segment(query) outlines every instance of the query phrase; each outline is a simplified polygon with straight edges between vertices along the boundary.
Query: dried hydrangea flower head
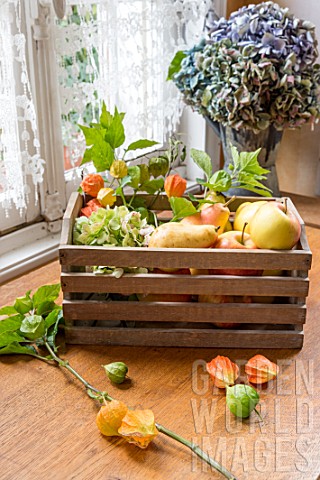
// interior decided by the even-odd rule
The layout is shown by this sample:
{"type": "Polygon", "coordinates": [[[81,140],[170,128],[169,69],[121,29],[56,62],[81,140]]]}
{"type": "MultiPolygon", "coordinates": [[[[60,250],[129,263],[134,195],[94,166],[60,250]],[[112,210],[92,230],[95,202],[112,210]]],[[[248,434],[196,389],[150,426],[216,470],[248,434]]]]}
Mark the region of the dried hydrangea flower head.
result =
{"type": "Polygon", "coordinates": [[[270,1],[255,5],[240,8],[237,12],[232,12],[229,19],[221,18],[206,25],[208,32],[209,41],[216,42],[225,39],[229,39],[240,46],[250,45],[254,45],[257,52],[262,55],[272,58],[286,59],[292,52],[296,58],[296,70],[302,71],[312,65],[315,61],[318,55],[317,46],[317,41],[315,35],[315,25],[308,21],[298,19],[294,15],[290,13],[288,8],[282,8],[277,4],[270,1]]]}
{"type": "Polygon", "coordinates": [[[201,114],[215,121],[238,130],[244,128],[258,132],[274,125],[276,129],[281,130],[290,127],[297,127],[308,122],[313,123],[320,118],[320,65],[314,63],[318,54],[313,25],[309,22],[298,19],[272,2],[266,2],[261,4],[244,7],[233,13],[229,20],[221,19],[212,21],[208,37],[186,52],[179,52],[181,61],[177,63],[177,55],[171,65],[169,77],[183,94],[185,102],[201,114]]]}

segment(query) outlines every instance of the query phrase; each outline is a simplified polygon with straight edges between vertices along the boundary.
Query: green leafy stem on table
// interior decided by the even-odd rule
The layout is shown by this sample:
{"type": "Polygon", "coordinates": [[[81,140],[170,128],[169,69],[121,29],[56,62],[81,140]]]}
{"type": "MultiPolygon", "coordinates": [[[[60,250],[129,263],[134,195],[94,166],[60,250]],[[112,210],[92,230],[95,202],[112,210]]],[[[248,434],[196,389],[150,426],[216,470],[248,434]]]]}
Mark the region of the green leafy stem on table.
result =
{"type": "MultiPolygon", "coordinates": [[[[0,322],[0,355],[13,354],[26,354],[46,362],[51,365],[56,365],[67,370],[83,384],[89,397],[102,403],[114,400],[107,392],[97,389],[88,382],[69,364],[68,360],[63,360],[58,354],[58,348],[56,344],[56,336],[58,332],[59,323],[63,323],[62,308],[56,302],[60,292],[60,284],[41,286],[31,297],[31,289],[22,297],[18,297],[13,305],[2,307],[0,311],[0,316],[6,316],[0,322]]],[[[207,454],[198,446],[160,424],[156,423],[156,427],[158,431],[189,448],[195,454],[229,480],[236,480],[236,477],[207,454]]]]}

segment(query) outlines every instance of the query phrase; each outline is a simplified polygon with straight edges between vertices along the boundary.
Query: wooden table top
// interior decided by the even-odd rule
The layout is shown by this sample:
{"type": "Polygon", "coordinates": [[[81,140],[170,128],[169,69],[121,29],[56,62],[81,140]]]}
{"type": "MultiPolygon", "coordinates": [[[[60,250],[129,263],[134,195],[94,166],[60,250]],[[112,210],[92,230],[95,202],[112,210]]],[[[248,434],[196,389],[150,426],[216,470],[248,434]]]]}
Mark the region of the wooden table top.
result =
{"type": "MultiPolygon", "coordinates": [[[[308,239],[313,253],[313,260],[304,347],[300,350],[215,349],[69,346],[60,352],[91,384],[133,407],[151,408],[158,422],[198,444],[234,473],[240,480],[316,480],[320,472],[320,339],[318,331],[320,318],[320,230],[307,228],[308,239]],[[204,361],[209,361],[217,355],[226,355],[241,365],[258,352],[280,365],[281,371],[276,381],[270,383],[267,389],[260,389],[263,423],[259,423],[257,415],[252,414],[249,420],[238,421],[226,410],[224,392],[213,388],[202,366],[204,361]],[[131,381],[117,387],[110,384],[100,365],[114,361],[124,361],[128,366],[131,381]]],[[[191,455],[185,447],[160,434],[146,451],[125,443],[119,438],[105,438],[99,432],[94,421],[99,407],[85,394],[81,385],[66,372],[36,360],[13,356],[1,357],[1,419],[0,480],[113,480],[216,479],[223,478],[191,455]]],[[[41,285],[58,282],[60,271],[58,262],[54,262],[0,287],[1,305],[9,304],[15,297],[41,285]]]]}

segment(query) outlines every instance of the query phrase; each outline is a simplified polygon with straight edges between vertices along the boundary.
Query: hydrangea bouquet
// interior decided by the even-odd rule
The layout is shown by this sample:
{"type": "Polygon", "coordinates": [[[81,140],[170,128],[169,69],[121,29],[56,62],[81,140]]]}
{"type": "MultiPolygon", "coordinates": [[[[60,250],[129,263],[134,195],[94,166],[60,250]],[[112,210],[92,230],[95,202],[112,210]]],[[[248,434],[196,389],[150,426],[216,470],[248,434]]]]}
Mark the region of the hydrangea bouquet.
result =
{"type": "Polygon", "coordinates": [[[185,102],[198,112],[214,121],[237,130],[245,128],[257,132],[267,129],[272,124],[278,131],[290,127],[297,127],[308,122],[315,122],[320,116],[320,65],[315,63],[318,53],[314,26],[311,22],[298,19],[285,8],[281,8],[273,2],[266,2],[256,5],[250,5],[232,13],[229,20],[222,18],[214,21],[208,26],[206,38],[188,51],[178,52],[170,65],[168,78],[172,80],[183,94],[185,102]]]}

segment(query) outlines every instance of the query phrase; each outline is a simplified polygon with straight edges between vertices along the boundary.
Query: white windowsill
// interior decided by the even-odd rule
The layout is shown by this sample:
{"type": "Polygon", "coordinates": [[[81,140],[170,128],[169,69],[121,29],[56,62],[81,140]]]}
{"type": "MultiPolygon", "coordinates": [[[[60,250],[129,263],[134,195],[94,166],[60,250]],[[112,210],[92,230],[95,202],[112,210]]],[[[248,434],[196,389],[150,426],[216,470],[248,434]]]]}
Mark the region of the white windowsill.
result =
{"type": "Polygon", "coordinates": [[[50,234],[36,240],[31,243],[27,243],[21,247],[13,249],[1,255],[0,272],[0,284],[10,281],[11,279],[57,258],[58,258],[58,248],[60,240],[60,233],[50,234]]]}

